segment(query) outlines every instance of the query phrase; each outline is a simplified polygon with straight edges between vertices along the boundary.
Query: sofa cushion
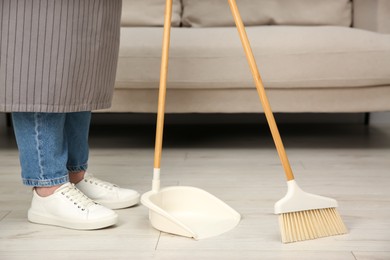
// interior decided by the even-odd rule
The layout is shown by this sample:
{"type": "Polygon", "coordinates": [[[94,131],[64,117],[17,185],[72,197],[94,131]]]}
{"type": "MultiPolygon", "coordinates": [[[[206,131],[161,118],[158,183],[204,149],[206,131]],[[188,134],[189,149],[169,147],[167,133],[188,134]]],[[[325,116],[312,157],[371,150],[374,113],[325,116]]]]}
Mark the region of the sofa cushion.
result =
{"type": "MultiPolygon", "coordinates": [[[[163,26],[164,20],[165,0],[123,0],[122,9],[121,26],[127,27],[136,26],[163,26]]],[[[181,0],[173,0],[172,19],[172,26],[179,26],[181,18],[181,0]]]]}
{"type": "MultiPolygon", "coordinates": [[[[332,26],[307,27],[289,26],[262,26],[246,28],[266,88],[345,88],[390,85],[390,35],[375,33],[358,29],[332,26]]],[[[172,28],[168,83],[168,88],[186,89],[245,88],[254,88],[254,83],[235,27],[222,27],[220,28],[172,28]]],[[[158,88],[159,74],[161,59],[161,46],[162,28],[122,28],[116,88],[158,88]]]]}
{"type": "MultiPolygon", "coordinates": [[[[350,0],[238,0],[237,4],[244,22],[247,26],[258,25],[329,25],[350,26],[352,18],[352,5],[350,0]]],[[[183,0],[183,16],[182,20],[183,26],[202,27],[235,26],[231,13],[227,0],[183,0]]]]}

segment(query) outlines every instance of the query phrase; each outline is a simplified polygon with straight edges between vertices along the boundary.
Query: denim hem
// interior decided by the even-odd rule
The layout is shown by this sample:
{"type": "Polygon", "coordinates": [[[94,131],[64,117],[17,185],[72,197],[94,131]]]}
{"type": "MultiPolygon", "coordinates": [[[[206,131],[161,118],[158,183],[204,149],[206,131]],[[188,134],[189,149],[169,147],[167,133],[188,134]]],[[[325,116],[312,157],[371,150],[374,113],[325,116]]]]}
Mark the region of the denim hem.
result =
{"type": "Polygon", "coordinates": [[[75,166],[67,166],[67,168],[69,172],[70,173],[74,173],[82,171],[86,171],[88,167],[88,164],[81,164],[83,165],[75,166]]]}
{"type": "Polygon", "coordinates": [[[59,178],[42,180],[38,179],[23,179],[23,184],[28,186],[43,187],[49,187],[63,184],[69,182],[69,176],[67,175],[59,178]]]}

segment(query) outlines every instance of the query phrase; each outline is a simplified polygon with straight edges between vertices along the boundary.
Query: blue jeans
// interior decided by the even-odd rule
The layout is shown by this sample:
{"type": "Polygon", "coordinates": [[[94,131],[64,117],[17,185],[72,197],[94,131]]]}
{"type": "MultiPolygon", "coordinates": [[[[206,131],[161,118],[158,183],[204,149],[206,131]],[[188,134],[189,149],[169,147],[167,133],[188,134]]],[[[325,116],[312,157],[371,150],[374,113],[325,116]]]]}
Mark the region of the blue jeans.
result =
{"type": "Polygon", "coordinates": [[[14,130],[19,151],[19,155],[22,172],[22,179],[24,184],[29,186],[44,187],[48,187],[58,185],[69,182],[69,173],[86,170],[89,153],[88,140],[91,112],[58,113],[12,112],[14,130]]]}

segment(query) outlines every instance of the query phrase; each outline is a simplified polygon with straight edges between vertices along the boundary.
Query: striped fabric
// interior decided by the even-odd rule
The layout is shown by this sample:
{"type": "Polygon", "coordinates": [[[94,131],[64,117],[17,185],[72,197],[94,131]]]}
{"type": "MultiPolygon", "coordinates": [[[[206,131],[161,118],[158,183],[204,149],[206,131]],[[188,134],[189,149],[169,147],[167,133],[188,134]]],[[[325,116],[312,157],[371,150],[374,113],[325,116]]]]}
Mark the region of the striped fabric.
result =
{"type": "Polygon", "coordinates": [[[111,105],[118,56],[121,9],[122,0],[0,0],[0,111],[7,112],[69,112],[84,111],[107,108],[111,105]]]}

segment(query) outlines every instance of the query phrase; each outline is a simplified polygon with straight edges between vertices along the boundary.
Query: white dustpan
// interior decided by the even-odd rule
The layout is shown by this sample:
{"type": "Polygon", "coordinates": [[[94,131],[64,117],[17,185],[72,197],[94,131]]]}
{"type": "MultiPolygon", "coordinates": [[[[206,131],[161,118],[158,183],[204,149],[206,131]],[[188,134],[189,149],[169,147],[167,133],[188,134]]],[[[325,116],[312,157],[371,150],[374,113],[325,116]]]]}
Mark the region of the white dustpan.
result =
{"type": "Polygon", "coordinates": [[[182,186],[176,186],[160,189],[160,166],[162,146],[162,140],[164,121],[166,86],[168,67],[168,63],[172,7],[172,0],[166,0],[162,58],[161,66],[157,122],[154,165],[153,181],[152,190],[142,195],[141,199],[141,203],[149,208],[149,218],[153,227],[161,231],[182,236],[201,239],[219,235],[233,229],[240,221],[240,214],[219,199],[207,192],[197,188],[182,186]]]}
{"type": "MultiPolygon", "coordinates": [[[[216,236],[226,232],[234,228],[240,222],[240,214],[216,197],[209,193],[199,188],[184,186],[174,186],[161,189],[153,190],[146,193],[141,197],[142,204],[149,208],[149,219],[153,227],[161,231],[182,236],[189,237],[196,239],[201,239],[216,236]]],[[[154,175],[159,177],[159,170],[156,170],[154,175]]],[[[153,183],[158,183],[155,179],[153,183]]]]}

